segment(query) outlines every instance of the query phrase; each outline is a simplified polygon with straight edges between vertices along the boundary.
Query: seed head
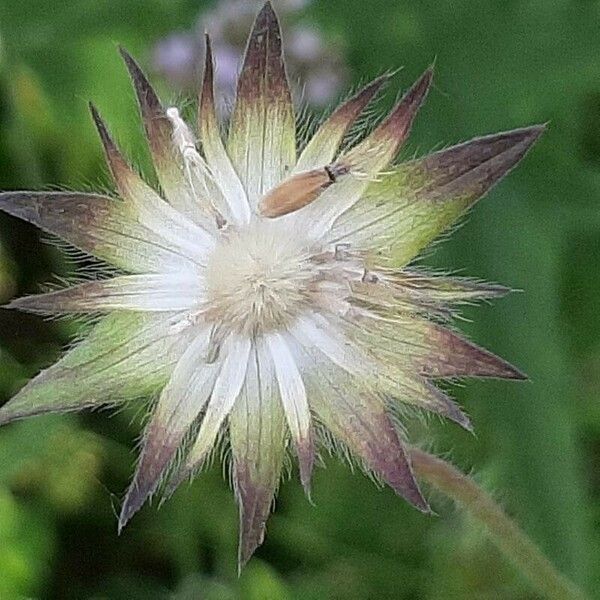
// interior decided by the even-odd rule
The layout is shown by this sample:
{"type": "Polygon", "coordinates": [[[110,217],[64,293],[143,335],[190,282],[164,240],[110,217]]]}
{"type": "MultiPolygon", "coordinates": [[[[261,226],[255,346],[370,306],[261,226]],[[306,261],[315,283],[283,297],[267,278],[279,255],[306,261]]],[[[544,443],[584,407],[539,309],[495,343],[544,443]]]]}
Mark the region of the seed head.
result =
{"type": "Polygon", "coordinates": [[[118,150],[98,112],[91,107],[118,196],[68,192],[7,192],[0,194],[0,209],[65,239],[70,244],[121,270],[123,274],[13,301],[9,307],[47,314],[88,313],[102,315],[89,336],[26,385],[0,411],[0,423],[43,413],[114,404],[160,390],[145,433],[139,463],[123,504],[118,527],[122,527],[164,481],[168,493],[202,466],[218,439],[224,436],[231,448],[232,481],[240,510],[240,565],[246,562],[261,542],[287,451],[297,458],[301,481],[308,493],[316,453],[333,439],[362,465],[420,510],[429,511],[404,449],[405,435],[397,426],[403,404],[441,415],[470,430],[472,424],[457,404],[435,385],[438,379],[473,376],[523,379],[519,370],[450,329],[448,322],[459,304],[505,294],[506,288],[462,278],[433,276],[409,266],[422,249],[449,226],[523,157],[544,128],[537,126],[486,136],[401,164],[395,160],[432,82],[431,68],[406,92],[387,118],[355,144],[344,147],[345,135],[388,78],[377,78],[326,118],[303,148],[297,148],[295,115],[283,60],[279,24],[269,2],[258,15],[249,39],[228,133],[224,137],[215,108],[212,54],[209,38],[196,129],[185,123],[176,107],[164,107],[132,56],[121,51],[135,86],[161,193],[148,186],[118,150]]]}

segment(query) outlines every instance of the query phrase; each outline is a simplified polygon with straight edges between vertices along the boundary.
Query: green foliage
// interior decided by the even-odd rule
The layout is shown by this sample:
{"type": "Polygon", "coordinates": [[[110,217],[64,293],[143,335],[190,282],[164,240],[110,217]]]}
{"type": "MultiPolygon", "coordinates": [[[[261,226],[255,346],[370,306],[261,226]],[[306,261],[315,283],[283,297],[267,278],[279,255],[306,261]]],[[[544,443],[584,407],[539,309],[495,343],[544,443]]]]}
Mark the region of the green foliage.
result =
{"type": "MultiPolygon", "coordinates": [[[[441,451],[451,450],[458,463],[475,472],[562,569],[591,591],[600,588],[600,313],[598,309],[600,240],[600,5],[590,0],[445,0],[413,2],[331,0],[313,3],[305,15],[345,41],[356,82],[405,64],[396,81],[405,88],[435,58],[437,81],[406,151],[406,157],[481,134],[549,120],[549,130],[521,167],[474,209],[466,224],[425,262],[524,290],[487,306],[466,310],[464,328],[478,341],[511,360],[531,376],[529,384],[470,382],[455,391],[474,421],[477,437],[434,422],[429,430],[414,422],[414,439],[441,451]]],[[[437,518],[420,515],[392,494],[328,458],[316,474],[311,506],[296,481],[284,482],[265,544],[238,580],[235,567],[237,512],[224,475],[215,467],[163,506],[147,506],[118,538],[114,510],[132,472],[139,425],[126,410],[110,418],[107,413],[39,418],[0,429],[0,598],[178,599],[467,598],[497,599],[532,598],[526,584],[500,557],[475,525],[444,502],[436,502],[437,518]]],[[[142,168],[149,164],[129,84],[115,45],[122,43],[147,66],[151,44],[171,31],[192,27],[199,4],[191,0],[35,0],[0,4],[0,188],[97,187],[107,183],[99,145],[87,112],[87,99],[95,101],[123,146],[142,168]]],[[[56,358],[74,327],[5,311],[0,313],[0,398],[7,399],[33,374],[56,358]]],[[[2,215],[0,222],[0,301],[31,291],[54,274],[67,274],[73,265],[41,241],[34,229],[2,215]]],[[[162,87],[166,99],[178,94],[162,87]]]]}

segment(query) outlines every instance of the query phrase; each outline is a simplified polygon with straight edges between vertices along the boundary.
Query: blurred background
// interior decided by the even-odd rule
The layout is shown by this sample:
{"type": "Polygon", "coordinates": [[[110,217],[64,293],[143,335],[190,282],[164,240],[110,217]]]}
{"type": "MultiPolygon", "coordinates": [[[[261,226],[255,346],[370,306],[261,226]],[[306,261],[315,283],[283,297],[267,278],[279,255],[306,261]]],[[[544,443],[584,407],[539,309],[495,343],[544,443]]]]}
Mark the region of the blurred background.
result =
{"type": "MultiPolygon", "coordinates": [[[[409,423],[413,440],[448,456],[490,490],[559,567],[591,593],[600,589],[600,58],[600,3],[596,0],[361,0],[274,0],[282,19],[292,79],[306,82],[295,90],[313,113],[328,107],[350,87],[402,65],[380,107],[381,111],[435,59],[437,80],[404,154],[410,156],[483,134],[549,120],[549,130],[520,167],[479,204],[455,235],[423,259],[425,264],[501,283],[522,290],[494,303],[466,309],[461,327],[475,339],[515,363],[530,375],[530,383],[468,382],[453,390],[475,422],[476,436],[432,420],[429,429],[409,423]]],[[[442,498],[431,496],[439,517],[425,517],[361,475],[330,459],[316,473],[312,507],[304,498],[295,473],[283,483],[265,543],[238,580],[236,572],[237,514],[232,494],[218,465],[162,506],[146,506],[118,538],[115,512],[133,471],[140,410],[38,417],[0,429],[0,599],[25,598],[119,600],[154,599],[536,599],[517,572],[506,563],[475,522],[442,498]]],[[[151,173],[133,95],[116,47],[119,42],[138,58],[166,100],[190,107],[202,53],[201,36],[205,29],[214,34],[225,116],[243,41],[259,2],[183,0],[0,0],[0,189],[96,188],[108,185],[99,143],[86,108],[92,98],[135,163],[151,173]]],[[[7,400],[26,380],[53,361],[77,331],[77,324],[0,311],[0,402],[7,400]]],[[[0,214],[0,302],[41,289],[40,285],[73,271],[69,258],[43,241],[34,228],[0,214]]]]}

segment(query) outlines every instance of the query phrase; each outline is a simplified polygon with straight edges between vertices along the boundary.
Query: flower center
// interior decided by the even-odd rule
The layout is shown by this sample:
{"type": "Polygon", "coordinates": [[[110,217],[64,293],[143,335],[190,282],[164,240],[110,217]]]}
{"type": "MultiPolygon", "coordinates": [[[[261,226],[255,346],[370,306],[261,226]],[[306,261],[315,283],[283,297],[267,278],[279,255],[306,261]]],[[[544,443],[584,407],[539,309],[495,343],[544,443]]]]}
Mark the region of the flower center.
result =
{"type": "Polygon", "coordinates": [[[309,253],[293,235],[268,223],[255,223],[246,230],[226,232],[216,246],[208,262],[206,274],[207,305],[204,312],[208,320],[229,330],[250,335],[261,332],[286,328],[312,300],[313,283],[318,275],[309,253]]]}

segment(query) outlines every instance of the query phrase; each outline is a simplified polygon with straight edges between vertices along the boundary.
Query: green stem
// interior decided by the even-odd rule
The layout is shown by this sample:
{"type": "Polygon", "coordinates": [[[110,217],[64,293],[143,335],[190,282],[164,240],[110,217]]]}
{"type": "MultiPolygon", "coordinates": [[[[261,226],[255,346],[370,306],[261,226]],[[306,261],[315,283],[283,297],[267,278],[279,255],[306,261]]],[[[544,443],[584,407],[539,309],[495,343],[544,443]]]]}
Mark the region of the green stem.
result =
{"type": "Polygon", "coordinates": [[[464,507],[474,517],[485,526],[495,544],[517,568],[521,571],[544,597],[553,600],[583,600],[587,597],[576,585],[560,573],[542,553],[538,547],[499,506],[488,493],[481,488],[470,478],[444,460],[416,448],[410,448],[410,454],[413,467],[417,476],[427,482],[464,507]]]}

